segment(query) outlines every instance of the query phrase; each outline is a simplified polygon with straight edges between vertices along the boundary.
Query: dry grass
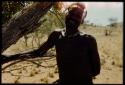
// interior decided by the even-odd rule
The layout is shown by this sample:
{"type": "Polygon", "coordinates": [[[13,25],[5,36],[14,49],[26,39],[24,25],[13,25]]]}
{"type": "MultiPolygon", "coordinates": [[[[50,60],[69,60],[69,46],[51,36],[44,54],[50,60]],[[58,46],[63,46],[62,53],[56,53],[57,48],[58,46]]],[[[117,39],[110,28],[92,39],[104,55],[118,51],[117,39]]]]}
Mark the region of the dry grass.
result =
{"type": "MultiPolygon", "coordinates": [[[[115,29],[111,35],[109,36],[105,36],[105,28],[103,27],[91,27],[91,26],[85,29],[79,29],[86,32],[92,35],[96,38],[98,46],[99,53],[101,60],[101,64],[102,66],[100,75],[97,76],[96,79],[93,80],[95,84],[101,83],[105,83],[112,84],[110,83],[118,84],[122,84],[123,82],[123,45],[123,29],[119,27],[120,28],[115,29]]],[[[26,61],[22,62],[21,62],[9,67],[10,68],[5,69],[4,71],[21,67],[20,69],[8,72],[3,72],[2,75],[2,83],[51,83],[57,79],[58,79],[58,70],[56,66],[52,68],[37,67],[37,66],[30,62],[26,61]],[[26,66],[24,69],[23,66],[26,66]],[[14,74],[16,75],[12,75],[12,73],[14,74]],[[17,75],[19,76],[16,76],[17,75]]],[[[12,46],[8,49],[7,50],[4,54],[14,54],[24,50],[30,49],[31,47],[31,41],[30,39],[28,43],[29,47],[25,48],[27,47],[24,46],[23,39],[22,37],[16,44],[12,46]]],[[[55,59],[54,59],[50,61],[40,62],[41,65],[53,65],[56,63],[55,59]]],[[[45,41],[46,39],[47,38],[43,38],[42,41],[45,41]]],[[[6,66],[8,64],[4,64],[2,67],[6,66]]],[[[40,60],[37,61],[41,61],[41,58],[40,60]]],[[[52,51],[54,51],[53,48],[52,51]]]]}

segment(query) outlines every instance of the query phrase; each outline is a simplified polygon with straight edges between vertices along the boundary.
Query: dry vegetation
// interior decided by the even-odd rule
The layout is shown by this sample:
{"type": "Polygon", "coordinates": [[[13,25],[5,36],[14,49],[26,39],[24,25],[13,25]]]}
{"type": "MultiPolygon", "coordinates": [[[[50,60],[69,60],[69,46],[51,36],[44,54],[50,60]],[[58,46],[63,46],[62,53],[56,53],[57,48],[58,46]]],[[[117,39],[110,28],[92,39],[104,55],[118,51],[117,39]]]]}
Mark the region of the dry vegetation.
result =
{"type": "MultiPolygon", "coordinates": [[[[84,31],[92,35],[96,38],[98,46],[98,48],[101,60],[101,71],[100,75],[97,76],[96,79],[93,80],[95,84],[98,83],[107,83],[112,84],[110,83],[118,84],[122,84],[123,82],[123,43],[123,30],[122,26],[118,26],[118,28],[114,30],[110,36],[105,36],[105,27],[95,27],[89,26],[85,29],[82,29],[82,25],[80,28],[81,28],[80,30],[84,31]]],[[[2,66],[3,70],[2,71],[2,83],[51,83],[57,79],[58,79],[58,70],[56,64],[55,58],[52,58],[48,60],[41,58],[34,58],[36,59],[31,59],[19,62],[10,66],[6,68],[5,67],[12,62],[7,63],[3,65],[2,66]],[[45,67],[48,66],[50,67],[45,67]],[[37,63],[39,64],[36,64],[37,63]]],[[[27,48],[24,44],[24,39],[22,38],[14,45],[7,49],[8,50],[3,53],[8,55],[18,53],[21,51],[30,49],[32,44],[30,39],[28,40],[28,44],[27,48]]],[[[41,43],[46,40],[47,37],[45,37],[40,41],[43,41],[39,43],[41,43]]],[[[55,54],[54,49],[53,49],[48,52],[48,53],[51,52],[55,54]]],[[[37,45],[34,45],[34,47],[37,47],[37,45]]],[[[35,41],[34,42],[35,44],[35,41]]]]}

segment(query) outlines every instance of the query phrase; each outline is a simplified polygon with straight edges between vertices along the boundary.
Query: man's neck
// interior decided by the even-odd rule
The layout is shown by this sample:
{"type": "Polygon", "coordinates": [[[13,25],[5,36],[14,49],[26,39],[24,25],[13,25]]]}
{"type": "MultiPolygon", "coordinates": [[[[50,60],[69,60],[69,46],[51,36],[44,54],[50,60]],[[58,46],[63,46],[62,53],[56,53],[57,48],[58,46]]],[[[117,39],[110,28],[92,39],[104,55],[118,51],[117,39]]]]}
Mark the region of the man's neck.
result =
{"type": "Polygon", "coordinates": [[[67,30],[66,28],[66,36],[75,34],[75,33],[79,32],[78,28],[77,30],[67,30]]]}

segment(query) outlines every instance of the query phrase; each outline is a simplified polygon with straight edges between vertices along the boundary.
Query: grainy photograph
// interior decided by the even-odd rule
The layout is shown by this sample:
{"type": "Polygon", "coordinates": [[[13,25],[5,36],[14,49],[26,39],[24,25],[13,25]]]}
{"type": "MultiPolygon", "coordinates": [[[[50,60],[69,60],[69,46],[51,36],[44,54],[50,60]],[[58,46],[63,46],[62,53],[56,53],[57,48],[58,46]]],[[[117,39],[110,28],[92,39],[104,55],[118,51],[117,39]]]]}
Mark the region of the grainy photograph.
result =
{"type": "Polygon", "coordinates": [[[4,84],[48,84],[69,84],[73,83],[82,84],[123,84],[123,2],[44,2],[22,1],[2,1],[2,38],[1,59],[2,63],[1,64],[1,83],[4,84]]]}

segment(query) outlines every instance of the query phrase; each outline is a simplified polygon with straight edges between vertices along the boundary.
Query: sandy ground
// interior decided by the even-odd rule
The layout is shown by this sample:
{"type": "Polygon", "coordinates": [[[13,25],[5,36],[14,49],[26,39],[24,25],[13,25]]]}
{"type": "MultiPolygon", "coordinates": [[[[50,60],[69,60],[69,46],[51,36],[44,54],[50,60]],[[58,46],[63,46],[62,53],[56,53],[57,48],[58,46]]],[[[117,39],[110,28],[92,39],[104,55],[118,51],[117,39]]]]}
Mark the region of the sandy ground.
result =
{"type": "MultiPolygon", "coordinates": [[[[41,66],[37,66],[37,65],[27,61],[23,61],[21,62],[13,65],[13,66],[6,68],[7,69],[2,72],[2,83],[48,83],[52,84],[51,83],[58,79],[58,71],[55,65],[53,68],[45,68],[41,66]]],[[[97,77],[96,75],[96,79],[93,79],[94,84],[101,84],[99,83],[104,84],[121,84],[123,83],[122,79],[123,81],[123,69],[119,67],[112,65],[103,65],[100,73],[97,77]]],[[[7,64],[2,67],[4,68],[8,65],[7,64]]],[[[44,63],[42,64],[40,65],[42,65],[46,64],[44,63]]],[[[41,60],[40,58],[39,60],[41,60]]]]}
{"type": "MultiPolygon", "coordinates": [[[[122,31],[121,29],[114,32],[114,34],[110,36],[104,36],[104,30],[96,28],[97,29],[84,29],[84,31],[89,32],[87,33],[94,35],[97,40],[98,48],[100,56],[101,62],[101,71],[99,75],[95,77],[97,78],[95,79],[93,79],[94,84],[122,84],[123,82],[123,59],[122,61],[123,55],[123,42],[122,31]]],[[[2,83],[51,83],[58,79],[58,70],[56,64],[55,58],[49,59],[51,60],[46,60],[42,58],[37,58],[32,60],[32,59],[24,61],[19,62],[10,66],[7,66],[10,64],[14,62],[16,61],[14,61],[10,62],[3,65],[2,66],[2,83]],[[48,66],[50,67],[47,67],[48,66]]],[[[14,54],[15,50],[17,50],[20,45],[20,44],[17,43],[15,47],[13,46],[6,51],[5,54],[14,54]]]]}

